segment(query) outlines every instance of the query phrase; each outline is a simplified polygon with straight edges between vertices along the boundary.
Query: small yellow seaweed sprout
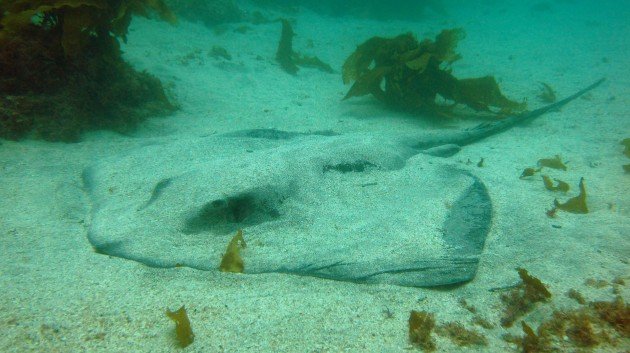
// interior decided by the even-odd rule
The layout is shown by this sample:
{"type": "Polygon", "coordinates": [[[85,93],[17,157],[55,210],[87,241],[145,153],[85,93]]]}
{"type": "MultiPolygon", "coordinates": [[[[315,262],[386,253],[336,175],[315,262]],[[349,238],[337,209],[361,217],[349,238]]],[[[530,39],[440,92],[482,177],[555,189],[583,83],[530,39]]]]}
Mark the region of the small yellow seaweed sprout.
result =
{"type": "Polygon", "coordinates": [[[227,247],[226,251],[222,258],[219,268],[221,272],[244,273],[244,263],[242,258],[240,254],[240,249],[247,247],[243,237],[243,233],[241,229],[239,229],[236,234],[231,240],[227,247]]]}
{"type": "Polygon", "coordinates": [[[566,165],[564,164],[559,155],[557,155],[553,158],[547,158],[539,159],[537,164],[541,167],[546,167],[554,169],[562,170],[566,171],[567,169],[566,165]]]}
{"type": "Polygon", "coordinates": [[[554,179],[558,184],[559,185],[554,185],[554,183],[550,177],[546,175],[542,175],[542,178],[546,189],[552,191],[558,191],[565,192],[569,191],[570,187],[569,184],[563,181],[558,179],[554,179]]]}
{"type": "Polygon", "coordinates": [[[554,201],[554,208],[558,209],[572,213],[581,214],[585,214],[589,212],[586,202],[586,192],[584,182],[584,178],[581,178],[579,184],[580,194],[572,198],[561,204],[556,198],[554,201]]]}
{"type": "Polygon", "coordinates": [[[539,172],[540,172],[541,168],[535,169],[537,168],[533,168],[529,167],[524,169],[520,177],[521,179],[533,176],[534,175],[539,172]]]}
{"type": "Polygon", "coordinates": [[[433,314],[423,311],[418,311],[412,310],[409,319],[409,338],[412,343],[427,352],[435,351],[436,347],[435,340],[430,336],[435,326],[435,319],[433,314]]]}
{"type": "Polygon", "coordinates": [[[194,334],[192,330],[189,318],[188,318],[186,310],[184,306],[175,311],[166,310],[166,315],[176,323],[175,331],[177,340],[180,347],[184,348],[193,343],[194,339],[194,334]]]}

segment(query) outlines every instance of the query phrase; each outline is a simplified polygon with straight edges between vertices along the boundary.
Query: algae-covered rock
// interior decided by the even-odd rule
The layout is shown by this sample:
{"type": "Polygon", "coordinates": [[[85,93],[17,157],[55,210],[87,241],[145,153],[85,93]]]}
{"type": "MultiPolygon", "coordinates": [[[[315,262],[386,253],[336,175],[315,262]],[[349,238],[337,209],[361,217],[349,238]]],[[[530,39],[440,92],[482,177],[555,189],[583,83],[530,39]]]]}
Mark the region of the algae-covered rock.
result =
{"type": "Polygon", "coordinates": [[[119,40],[126,40],[127,29],[133,15],[149,16],[154,13],[164,20],[175,24],[176,17],[161,0],[121,0],[117,1],[87,0],[22,0],[0,2],[0,137],[12,139],[31,137],[49,140],[73,141],[78,139],[82,131],[98,128],[104,128],[127,132],[148,116],[171,112],[175,107],[167,100],[161,81],[147,73],[138,72],[122,59],[119,40]]]}

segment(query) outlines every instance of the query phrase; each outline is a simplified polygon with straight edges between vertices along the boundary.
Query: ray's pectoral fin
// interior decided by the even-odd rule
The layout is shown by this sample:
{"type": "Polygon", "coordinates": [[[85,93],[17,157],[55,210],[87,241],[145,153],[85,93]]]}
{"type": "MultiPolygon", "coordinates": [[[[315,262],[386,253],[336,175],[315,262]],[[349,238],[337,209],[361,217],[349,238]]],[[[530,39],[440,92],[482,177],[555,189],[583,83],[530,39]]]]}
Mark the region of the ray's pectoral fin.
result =
{"type": "Polygon", "coordinates": [[[432,156],[439,157],[444,157],[444,158],[452,156],[456,154],[461,150],[461,146],[454,144],[446,144],[426,149],[421,151],[421,153],[432,156]]]}

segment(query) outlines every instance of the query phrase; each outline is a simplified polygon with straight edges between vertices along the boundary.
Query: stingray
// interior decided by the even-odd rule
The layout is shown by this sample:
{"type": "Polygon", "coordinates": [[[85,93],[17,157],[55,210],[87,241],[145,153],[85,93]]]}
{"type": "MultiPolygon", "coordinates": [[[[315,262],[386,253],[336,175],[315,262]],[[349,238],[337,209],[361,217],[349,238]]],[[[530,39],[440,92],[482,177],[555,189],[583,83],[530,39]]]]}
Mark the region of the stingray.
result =
{"type": "Polygon", "coordinates": [[[381,283],[417,287],[462,284],[474,278],[492,222],[493,208],[487,189],[482,180],[447,158],[467,145],[559,108],[601,84],[600,80],[571,96],[542,108],[464,130],[444,132],[420,132],[400,135],[357,133],[340,134],[330,131],[304,133],[265,129],[244,130],[213,136],[172,140],[141,147],[124,155],[99,160],[83,171],[83,184],[91,202],[88,239],[98,253],[129,259],[153,267],[166,268],[184,266],[202,270],[216,270],[228,243],[238,229],[242,229],[247,245],[242,251],[246,274],[283,273],[362,283],[381,283]]]}

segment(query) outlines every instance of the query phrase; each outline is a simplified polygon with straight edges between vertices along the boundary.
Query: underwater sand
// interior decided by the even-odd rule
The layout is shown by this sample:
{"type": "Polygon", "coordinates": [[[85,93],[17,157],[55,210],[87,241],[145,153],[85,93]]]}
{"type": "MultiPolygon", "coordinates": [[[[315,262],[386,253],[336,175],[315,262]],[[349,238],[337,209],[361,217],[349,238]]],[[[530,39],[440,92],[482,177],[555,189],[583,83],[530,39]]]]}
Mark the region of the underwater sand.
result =
{"type": "MultiPolygon", "coordinates": [[[[494,225],[485,246],[477,277],[470,283],[448,291],[383,285],[366,285],[279,274],[237,275],[183,268],[155,269],[124,259],[95,254],[86,238],[87,202],[81,190],[81,170],[99,158],[125,153],[148,144],[252,128],[274,128],[293,131],[333,130],[337,132],[388,132],[467,126],[478,122],[454,121],[443,126],[391,111],[369,98],[340,101],[347,90],[339,75],[302,68],[296,77],[285,74],[273,60],[281,27],[278,23],[254,26],[245,35],[229,30],[220,35],[200,25],[183,22],[178,26],[135,18],[124,55],[134,66],[159,76],[182,107],[174,116],[149,120],[133,137],[106,132],[89,133],[79,144],[2,141],[0,148],[0,333],[0,352],[176,352],[172,323],[164,313],[186,305],[196,337],[186,352],[402,352],[409,348],[407,319],[411,310],[433,311],[439,324],[456,320],[471,328],[472,315],[458,303],[463,297],[491,322],[498,324],[502,314],[499,294],[488,290],[518,283],[517,267],[523,267],[547,284],[554,297],[551,303],[539,306],[526,319],[535,325],[555,308],[574,308],[578,305],[563,294],[574,287],[590,301],[614,299],[611,286],[598,289],[583,285],[587,278],[610,280],[622,276],[628,281],[630,249],[630,179],[620,168],[628,162],[618,141],[630,136],[630,78],[627,61],[630,45],[629,10],[615,0],[585,6],[583,2],[553,1],[550,11],[534,12],[529,6],[490,2],[464,9],[453,8],[450,16],[411,23],[326,18],[304,11],[296,15],[294,50],[316,55],[337,69],[359,43],[375,35],[391,36],[410,31],[420,38],[435,36],[441,29],[462,26],[468,35],[457,48],[464,58],[453,66],[458,78],[495,74],[508,98],[527,99],[531,109],[543,104],[536,100],[539,81],[551,84],[561,98],[604,76],[609,80],[587,96],[537,120],[469,146],[450,159],[473,162],[468,168],[486,183],[495,207],[494,225]],[[568,163],[568,171],[549,171],[550,176],[567,181],[573,189],[561,200],[575,195],[579,178],[585,177],[590,214],[560,213],[555,220],[544,215],[556,195],[544,189],[539,178],[519,180],[521,170],[557,153],[568,163]],[[213,44],[223,46],[233,55],[231,62],[206,56],[213,44]],[[474,166],[483,157],[484,168],[474,166]],[[313,40],[313,48],[307,49],[307,40],[313,40]]],[[[509,352],[517,349],[500,338],[506,332],[522,334],[518,325],[511,329],[482,330],[490,341],[487,348],[460,348],[442,336],[435,336],[439,352],[509,352]]],[[[630,301],[628,287],[621,287],[621,297],[630,301]]]]}

